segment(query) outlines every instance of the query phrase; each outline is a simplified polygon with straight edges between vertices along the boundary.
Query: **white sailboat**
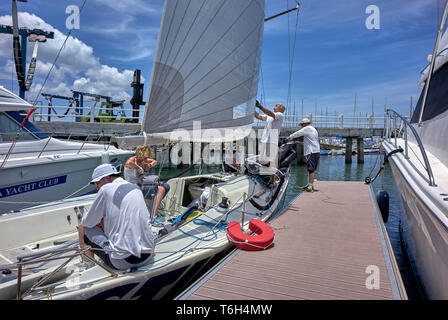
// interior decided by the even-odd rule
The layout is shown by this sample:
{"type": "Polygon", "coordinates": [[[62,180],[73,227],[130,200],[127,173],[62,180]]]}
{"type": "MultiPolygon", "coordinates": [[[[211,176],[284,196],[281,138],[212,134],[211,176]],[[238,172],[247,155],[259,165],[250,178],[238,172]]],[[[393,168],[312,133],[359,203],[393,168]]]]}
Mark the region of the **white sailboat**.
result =
{"type": "Polygon", "coordinates": [[[0,209],[0,214],[6,213],[72,196],[77,196],[90,193],[95,190],[94,186],[88,185],[94,168],[103,162],[109,162],[117,166],[134,154],[130,151],[123,150],[107,145],[63,140],[50,137],[42,132],[29,121],[24,122],[19,112],[31,110],[32,105],[17,96],[5,88],[0,86],[0,209]]]}
{"type": "MultiPolygon", "coordinates": [[[[289,165],[296,155],[290,144],[279,148],[279,170],[267,170],[253,157],[215,174],[173,178],[167,181],[171,188],[157,214],[157,224],[153,224],[153,231],[172,230],[157,238],[154,259],[145,266],[124,272],[106,269],[98,260],[93,267],[85,269],[80,262],[81,251],[77,243],[77,225],[93,201],[94,196],[86,196],[25,210],[12,217],[0,217],[0,261],[10,264],[2,267],[8,270],[0,284],[0,299],[117,299],[136,299],[142,297],[156,299],[167,297],[173,289],[187,285],[200,270],[231,246],[227,236],[226,227],[230,221],[240,222],[243,230],[249,233],[249,220],[256,219],[266,221],[274,214],[284,198],[289,179],[289,165]],[[197,196],[198,188],[200,194],[207,189],[209,193],[203,210],[187,216],[188,206],[197,196]],[[184,222],[173,229],[172,219],[185,217],[184,222]],[[272,182],[272,174],[278,175],[278,183],[274,186],[272,182]],[[21,230],[25,235],[15,236],[13,230],[21,230]]],[[[144,135],[117,139],[122,146],[134,146],[169,140],[202,142],[239,140],[249,134],[253,118],[259,71],[265,2],[261,0],[222,1],[218,0],[190,1],[169,0],[165,2],[143,126],[144,135]],[[197,121],[201,121],[201,128],[197,130],[197,121]]]]}
{"type": "Polygon", "coordinates": [[[428,299],[448,299],[448,147],[447,139],[448,130],[448,31],[442,35],[448,8],[448,0],[445,7],[435,45],[431,63],[422,73],[422,83],[424,87],[414,113],[410,122],[404,117],[392,110],[387,111],[389,117],[386,138],[382,143],[382,147],[387,155],[401,196],[404,212],[402,213],[400,229],[413,270],[418,280],[422,295],[428,299]]]}

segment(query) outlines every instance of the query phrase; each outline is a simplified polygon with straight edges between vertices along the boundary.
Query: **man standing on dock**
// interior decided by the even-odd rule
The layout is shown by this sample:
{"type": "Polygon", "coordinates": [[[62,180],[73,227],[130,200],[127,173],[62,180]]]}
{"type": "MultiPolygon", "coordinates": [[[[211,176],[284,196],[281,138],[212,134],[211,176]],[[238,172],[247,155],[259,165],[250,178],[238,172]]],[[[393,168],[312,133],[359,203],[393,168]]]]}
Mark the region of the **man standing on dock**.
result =
{"type": "Polygon", "coordinates": [[[317,130],[311,125],[311,121],[307,118],[305,118],[299,123],[302,128],[289,136],[285,140],[290,140],[302,136],[304,137],[304,154],[306,161],[307,169],[309,173],[309,183],[305,189],[306,191],[310,192],[314,192],[314,185],[313,187],[315,172],[317,168],[320,156],[320,146],[318,134],[317,130]]]}

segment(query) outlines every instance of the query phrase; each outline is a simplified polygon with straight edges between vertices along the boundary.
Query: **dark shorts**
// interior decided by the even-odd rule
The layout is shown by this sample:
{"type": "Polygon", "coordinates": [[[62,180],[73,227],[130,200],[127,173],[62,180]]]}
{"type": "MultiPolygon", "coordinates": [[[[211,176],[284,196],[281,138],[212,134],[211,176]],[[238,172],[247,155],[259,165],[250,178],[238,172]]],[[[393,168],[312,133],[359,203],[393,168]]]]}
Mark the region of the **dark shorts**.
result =
{"type": "Polygon", "coordinates": [[[145,185],[142,187],[142,191],[145,199],[150,199],[154,198],[158,191],[158,188],[159,186],[164,188],[165,190],[164,197],[166,196],[170,189],[170,187],[169,185],[165,183],[160,183],[162,184],[154,185],[145,185]]]}
{"type": "Polygon", "coordinates": [[[109,241],[107,237],[101,229],[97,227],[91,228],[86,228],[84,236],[84,242],[88,245],[95,249],[100,249],[98,250],[92,250],[94,254],[101,258],[106,265],[114,269],[127,269],[146,261],[152,255],[149,253],[142,253],[140,257],[135,256],[131,254],[130,256],[124,259],[113,259],[109,256],[110,252],[110,248],[109,241]]]}
{"type": "Polygon", "coordinates": [[[103,249],[109,248],[109,242],[103,231],[97,227],[92,228],[86,228],[84,236],[84,242],[88,245],[95,249],[101,249],[99,250],[92,250],[95,254],[101,258],[106,265],[110,267],[115,268],[111,262],[109,255],[107,252],[100,250],[103,249]]]}
{"type": "Polygon", "coordinates": [[[312,153],[310,154],[305,156],[307,168],[308,172],[311,173],[315,172],[317,170],[318,162],[319,164],[320,153],[312,153]]]}

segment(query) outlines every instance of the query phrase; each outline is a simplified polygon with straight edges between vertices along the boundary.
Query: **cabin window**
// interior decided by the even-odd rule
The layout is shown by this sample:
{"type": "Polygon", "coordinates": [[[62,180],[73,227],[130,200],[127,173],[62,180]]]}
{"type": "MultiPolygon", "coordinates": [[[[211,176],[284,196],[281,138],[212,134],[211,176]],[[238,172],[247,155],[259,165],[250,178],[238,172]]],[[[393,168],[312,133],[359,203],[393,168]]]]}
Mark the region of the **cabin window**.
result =
{"type": "MultiPolygon", "coordinates": [[[[0,112],[0,142],[12,142],[16,135],[21,124],[18,123],[3,112],[0,112]]],[[[38,139],[25,128],[23,128],[19,137],[18,141],[34,140],[38,139]]]]}
{"type": "MultiPolygon", "coordinates": [[[[431,79],[427,97],[426,104],[422,117],[422,121],[424,121],[432,119],[448,110],[448,62],[436,72],[433,75],[431,79]]],[[[411,123],[418,123],[419,119],[421,106],[423,99],[425,88],[422,91],[411,121],[411,123]]]]}

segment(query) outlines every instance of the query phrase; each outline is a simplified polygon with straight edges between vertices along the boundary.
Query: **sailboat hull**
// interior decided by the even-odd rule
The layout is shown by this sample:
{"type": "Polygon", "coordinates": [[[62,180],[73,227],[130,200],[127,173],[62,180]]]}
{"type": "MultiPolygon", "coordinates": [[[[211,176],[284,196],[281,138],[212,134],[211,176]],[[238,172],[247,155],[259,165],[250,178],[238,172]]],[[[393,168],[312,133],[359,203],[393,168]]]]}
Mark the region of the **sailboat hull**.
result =
{"type": "MultiPolygon", "coordinates": [[[[184,211],[184,204],[190,202],[188,186],[200,181],[214,183],[209,200],[209,209],[165,237],[158,240],[153,261],[148,264],[133,271],[119,272],[116,278],[100,267],[95,266],[77,273],[79,258],[60,271],[52,281],[63,281],[55,284],[51,291],[51,299],[170,299],[181,289],[187,286],[204,270],[211,266],[233,247],[226,237],[226,224],[231,221],[244,221],[244,228],[248,230],[249,220],[254,218],[266,221],[276,213],[283,203],[289,180],[289,170],[277,192],[246,175],[228,174],[203,175],[172,179],[167,182],[172,186],[164,204],[165,208],[175,212],[184,211]],[[272,204],[265,211],[257,210],[248,200],[243,207],[243,193],[247,194],[248,199],[256,194],[265,193],[257,198],[257,204],[262,205],[272,204]],[[227,212],[221,212],[217,206],[223,196],[230,200],[231,206],[227,212]],[[276,194],[275,200],[271,201],[273,194],[276,194]]],[[[4,248],[0,252],[0,257],[12,256],[25,253],[39,252],[40,249],[49,249],[57,247],[57,243],[77,239],[76,224],[80,212],[85,214],[93,200],[94,196],[85,196],[57,204],[50,208],[39,207],[15,214],[15,217],[0,217],[0,231],[17,230],[27,225],[41,225],[37,232],[30,232],[31,238],[22,239],[9,233],[9,240],[3,239],[4,248]],[[21,244],[17,247],[19,239],[21,244]]],[[[14,299],[16,291],[16,279],[0,284],[0,299],[14,299]]],[[[23,293],[43,275],[38,272],[22,278],[22,287],[23,293]]],[[[47,292],[38,290],[28,295],[24,299],[47,299],[47,292]]],[[[153,226],[153,230],[157,231],[161,227],[153,226]]],[[[50,268],[56,268],[58,264],[53,264],[50,268]]]]}

